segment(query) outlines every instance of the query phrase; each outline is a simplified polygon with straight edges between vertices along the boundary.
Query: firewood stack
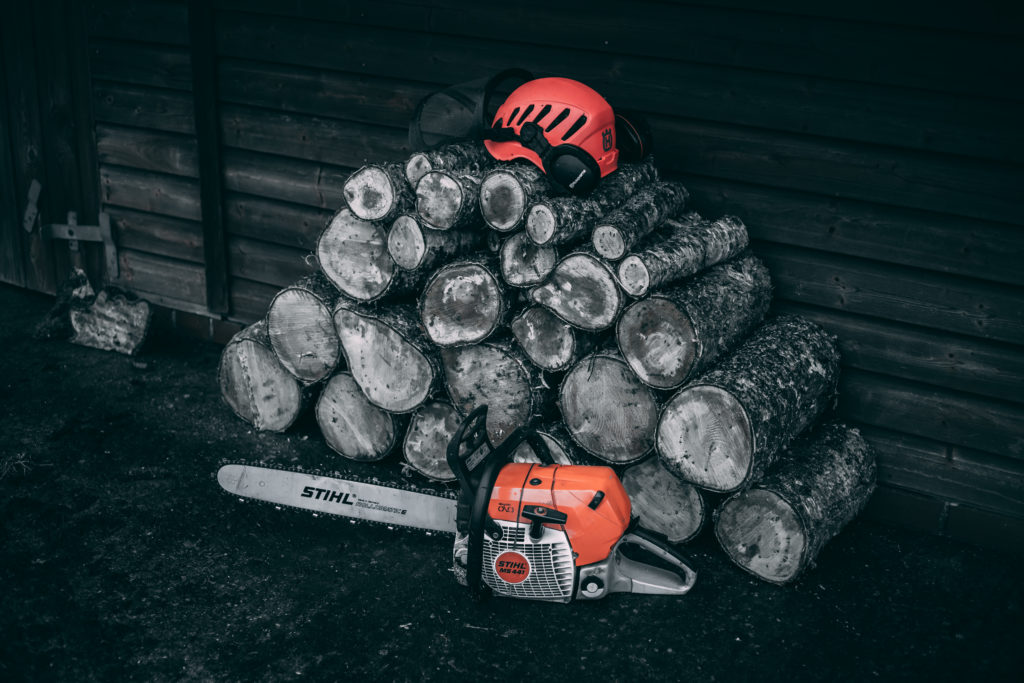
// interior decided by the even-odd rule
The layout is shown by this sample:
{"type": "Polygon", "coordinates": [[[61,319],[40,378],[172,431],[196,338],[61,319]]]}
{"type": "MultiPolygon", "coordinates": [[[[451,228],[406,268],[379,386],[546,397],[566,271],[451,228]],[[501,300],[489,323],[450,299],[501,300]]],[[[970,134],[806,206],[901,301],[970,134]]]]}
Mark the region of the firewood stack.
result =
{"type": "MultiPolygon", "coordinates": [[[[487,431],[496,445],[522,424],[537,427],[561,464],[607,464],[618,470],[642,525],[676,543],[691,541],[710,520],[718,540],[732,561],[762,579],[785,584],[811,564],[821,547],[858,513],[874,489],[874,457],[857,430],[819,419],[835,401],[839,364],[836,340],[812,322],[791,315],[765,319],[771,302],[770,272],[751,251],[745,225],[733,215],[709,220],[688,209],[689,192],[678,182],[661,179],[652,160],[621,166],[585,198],[560,195],[537,168],[523,161],[496,162],[476,143],[459,143],[413,155],[404,163],[366,165],[344,183],[345,205],[327,222],[316,247],[320,271],[279,292],[264,319],[240,332],[224,349],[219,374],[222,394],[234,412],[260,430],[285,431],[316,395],[315,414],[327,445],[345,459],[376,462],[396,452],[419,475],[441,483],[455,480],[445,461],[445,448],[464,415],[479,405],[488,405],[487,431]]],[[[515,458],[535,460],[525,443],[515,458]]]]}

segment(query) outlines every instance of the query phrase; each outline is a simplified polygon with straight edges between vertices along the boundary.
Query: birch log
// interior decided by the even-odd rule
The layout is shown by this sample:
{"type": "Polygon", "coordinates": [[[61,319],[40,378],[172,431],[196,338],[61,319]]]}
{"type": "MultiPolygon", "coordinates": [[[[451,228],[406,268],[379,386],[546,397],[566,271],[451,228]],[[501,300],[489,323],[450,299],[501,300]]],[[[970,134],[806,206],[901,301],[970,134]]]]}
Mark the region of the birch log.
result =
{"type": "Polygon", "coordinates": [[[437,481],[455,481],[455,476],[447,462],[446,456],[448,444],[454,436],[462,421],[462,417],[450,403],[440,400],[430,400],[421,405],[413,414],[407,430],[403,444],[403,458],[416,471],[430,479],[437,481]]]}
{"type": "Polygon", "coordinates": [[[592,331],[604,330],[614,324],[623,306],[623,296],[610,266],[598,257],[586,252],[577,252],[568,255],[559,261],[546,282],[530,290],[528,295],[531,301],[546,307],[562,320],[580,329],[592,331]]]}
{"type": "Polygon", "coordinates": [[[396,446],[399,435],[403,433],[406,420],[404,416],[393,415],[371,404],[349,372],[340,372],[333,375],[326,383],[317,401],[315,413],[318,424],[328,446],[343,457],[356,461],[377,461],[386,457],[396,446]]]}
{"type": "Polygon", "coordinates": [[[512,333],[530,361],[543,370],[550,372],[561,372],[567,370],[584,356],[592,351],[600,339],[598,335],[578,330],[560,319],[544,306],[534,305],[526,308],[510,322],[510,326],[512,333]]]}
{"type": "Polygon", "coordinates": [[[767,476],[752,487],[726,500],[715,512],[715,535],[728,556],[740,567],[766,581],[782,584],[793,581],[812,564],[825,544],[839,533],[862,510],[874,491],[876,482],[876,463],[873,451],[857,430],[834,421],[821,426],[795,443],[767,476]]]}
{"type": "Polygon", "coordinates": [[[322,272],[342,293],[358,301],[367,302],[378,300],[386,295],[407,293],[418,289],[422,284],[422,274],[411,272],[397,267],[387,249],[387,228],[384,223],[367,221],[358,218],[349,209],[342,209],[335,214],[319,237],[317,245],[317,256],[322,272]]]}
{"type": "Polygon", "coordinates": [[[424,175],[416,186],[416,211],[428,226],[437,230],[445,230],[471,227],[480,222],[480,178],[467,174],[458,174],[451,171],[435,170],[424,175]]]}
{"type": "Polygon", "coordinates": [[[333,309],[339,297],[339,293],[321,273],[313,273],[282,290],[271,301],[266,318],[269,337],[273,348],[283,366],[302,382],[309,383],[317,382],[329,376],[336,368],[341,356],[339,341],[332,319],[333,309]]]}
{"type": "Polygon", "coordinates": [[[71,338],[72,343],[103,350],[115,351],[129,355],[136,355],[146,338],[152,317],[152,310],[148,302],[131,295],[116,287],[106,286],[87,304],[83,301],[74,301],[68,310],[68,317],[73,334],[71,338]]]}
{"type": "Polygon", "coordinates": [[[412,188],[406,180],[403,165],[396,163],[387,164],[370,164],[362,167],[351,174],[343,185],[343,193],[348,207],[357,218],[370,221],[391,221],[400,213],[409,210],[414,202],[412,188]]]}
{"type": "Polygon", "coordinates": [[[689,277],[711,266],[734,257],[743,251],[749,244],[749,238],[742,220],[732,216],[725,216],[713,221],[704,220],[697,214],[692,212],[678,220],[668,218],[662,228],[649,235],[635,247],[634,252],[628,255],[619,263],[617,271],[620,284],[627,293],[636,297],[642,297],[673,282],[689,277]]]}
{"type": "Polygon", "coordinates": [[[553,189],[545,174],[530,162],[519,160],[509,163],[501,164],[485,176],[480,186],[480,206],[483,219],[488,226],[499,232],[510,232],[523,226],[527,210],[534,203],[554,193],[553,189]]]}
{"type": "MultiPolygon", "coordinates": [[[[563,423],[557,419],[534,427],[548,447],[550,453],[556,464],[565,465],[601,465],[602,463],[579,447],[572,439],[563,423]]],[[[526,441],[513,452],[512,458],[513,462],[528,463],[541,463],[540,459],[526,441]]]]}
{"type": "Polygon", "coordinates": [[[767,322],[717,365],[675,394],[664,407],[657,431],[657,448],[664,465],[682,479],[712,491],[731,492],[758,481],[777,458],[779,451],[816,419],[834,399],[839,371],[839,355],[835,338],[813,323],[797,316],[785,315],[767,322]]]}
{"type": "Polygon", "coordinates": [[[499,254],[501,272],[506,284],[515,287],[532,287],[544,281],[553,270],[558,260],[557,250],[551,246],[541,246],[534,243],[524,231],[518,231],[503,241],[499,254]]]}
{"type": "Polygon", "coordinates": [[[625,469],[621,478],[624,487],[629,495],[634,516],[638,517],[640,526],[646,529],[663,535],[671,543],[685,543],[691,540],[701,531],[707,517],[707,511],[704,499],[696,487],[680,480],[665,468],[655,456],[625,469]]]}
{"type": "Polygon", "coordinates": [[[477,343],[484,340],[504,324],[509,307],[509,301],[499,276],[497,259],[489,254],[482,254],[474,257],[456,261],[437,270],[427,284],[420,299],[420,312],[423,325],[430,340],[438,346],[447,347],[477,343]]]}
{"type": "Polygon", "coordinates": [[[675,389],[710,366],[720,355],[734,346],[763,320],[771,302],[771,283],[768,268],[753,255],[748,254],[735,260],[715,266],[680,285],[658,292],[627,307],[616,326],[616,338],[622,354],[642,382],[658,390],[675,389]]]}
{"type": "Polygon", "coordinates": [[[396,219],[389,230],[387,240],[388,252],[399,268],[426,273],[454,259],[485,247],[485,232],[477,229],[453,230],[441,231],[424,227],[418,214],[403,214],[396,219]]]}
{"type": "Polygon", "coordinates": [[[429,171],[446,170],[461,174],[468,174],[482,177],[493,164],[494,160],[480,142],[460,142],[440,146],[434,149],[417,152],[410,155],[404,166],[404,173],[410,187],[415,188],[420,179],[429,171]]]}
{"type": "Polygon", "coordinates": [[[666,220],[682,211],[690,194],[679,182],[659,181],[642,187],[619,207],[596,222],[592,236],[593,245],[598,255],[613,261],[621,258],[645,236],[653,231],[666,220]]]}

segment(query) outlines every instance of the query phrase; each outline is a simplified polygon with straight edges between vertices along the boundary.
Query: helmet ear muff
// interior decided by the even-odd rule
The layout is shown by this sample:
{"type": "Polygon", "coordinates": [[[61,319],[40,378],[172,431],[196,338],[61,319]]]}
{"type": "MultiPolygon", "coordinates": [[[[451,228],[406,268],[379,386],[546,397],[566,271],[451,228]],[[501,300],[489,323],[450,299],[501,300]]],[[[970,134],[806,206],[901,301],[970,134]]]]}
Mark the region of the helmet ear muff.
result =
{"type": "Polygon", "coordinates": [[[617,110],[615,115],[616,127],[616,140],[619,151],[619,161],[631,163],[636,163],[641,161],[653,151],[653,135],[648,121],[640,112],[628,110],[617,110]]]}
{"type": "Polygon", "coordinates": [[[589,153],[574,145],[566,143],[552,147],[545,137],[542,129],[536,122],[525,122],[518,133],[518,139],[522,145],[536,153],[541,160],[544,172],[553,183],[565,191],[574,194],[585,194],[590,192],[600,180],[600,168],[597,162],[589,153]]]}

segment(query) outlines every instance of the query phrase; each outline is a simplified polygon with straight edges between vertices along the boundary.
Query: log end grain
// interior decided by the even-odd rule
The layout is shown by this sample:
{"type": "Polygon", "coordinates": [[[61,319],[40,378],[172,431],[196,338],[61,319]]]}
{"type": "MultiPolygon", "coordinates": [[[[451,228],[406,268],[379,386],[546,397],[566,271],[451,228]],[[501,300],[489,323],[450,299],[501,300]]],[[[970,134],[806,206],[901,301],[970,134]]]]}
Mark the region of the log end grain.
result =
{"type": "Polygon", "coordinates": [[[272,346],[284,367],[302,381],[312,384],[326,377],[337,367],[341,352],[330,309],[324,301],[313,293],[305,289],[287,288],[278,293],[272,301],[267,314],[268,331],[272,346]]]}
{"type": "MultiPolygon", "coordinates": [[[[555,463],[559,465],[573,465],[572,459],[561,443],[548,434],[540,433],[541,437],[548,448],[551,456],[555,463]]],[[[528,442],[524,441],[516,449],[513,453],[511,458],[512,462],[521,463],[541,463],[541,460],[533,450],[528,442]]]]}
{"type": "Polygon", "coordinates": [[[529,291],[529,296],[532,301],[548,308],[564,321],[580,329],[596,331],[608,328],[615,322],[623,305],[622,294],[609,267],[596,257],[583,253],[575,253],[563,258],[556,266],[547,282],[529,291]]]}
{"type": "Polygon", "coordinates": [[[416,218],[410,215],[402,215],[395,220],[388,233],[387,240],[388,251],[394,261],[399,267],[410,270],[416,269],[423,261],[426,254],[426,244],[422,228],[416,218]]]}
{"type": "Polygon", "coordinates": [[[518,232],[505,240],[501,247],[499,254],[502,276],[508,285],[516,287],[530,287],[538,284],[545,280],[555,267],[558,257],[555,247],[537,245],[523,232],[518,232]]]}
{"type": "Polygon", "coordinates": [[[331,377],[326,384],[317,401],[315,413],[318,424],[328,446],[343,457],[356,461],[377,461],[387,456],[397,443],[396,417],[370,403],[349,372],[340,372],[331,377]]]}
{"type": "Polygon", "coordinates": [[[523,351],[531,361],[541,369],[551,372],[567,370],[575,355],[575,338],[571,327],[543,306],[531,306],[514,318],[510,325],[512,332],[523,351]]]}
{"type": "Polygon", "coordinates": [[[416,185],[416,210],[426,223],[435,229],[446,230],[454,226],[463,210],[463,204],[467,201],[462,184],[453,176],[443,171],[430,171],[424,175],[416,185]]]}
{"type": "Polygon", "coordinates": [[[399,196],[399,191],[388,174],[382,166],[370,165],[357,170],[350,175],[343,187],[343,192],[347,205],[358,218],[365,220],[380,220],[393,211],[399,196]]]}
{"type": "Polygon", "coordinates": [[[616,334],[619,348],[630,367],[646,385],[659,389],[671,389],[680,386],[688,376],[696,355],[698,342],[694,328],[688,316],[674,302],[658,297],[653,297],[634,303],[625,310],[616,327],[616,334]]]}
{"type": "Polygon", "coordinates": [[[716,536],[731,559],[746,570],[768,581],[776,583],[784,583],[796,577],[803,565],[806,540],[799,516],[790,504],[774,492],[761,489],[753,489],[723,503],[717,513],[716,536]]]}
{"type": "Polygon", "coordinates": [[[433,169],[433,165],[427,153],[423,152],[415,152],[407,160],[404,166],[404,173],[410,187],[415,188],[422,177],[433,169]]]}
{"type": "Polygon", "coordinates": [[[430,340],[439,346],[444,347],[476,343],[488,337],[503,321],[506,304],[501,285],[488,267],[477,263],[454,263],[439,270],[428,283],[421,297],[420,310],[423,325],[430,340]]]}
{"type": "Polygon", "coordinates": [[[509,232],[519,226],[524,217],[527,208],[527,195],[517,175],[507,170],[494,170],[485,177],[480,186],[480,203],[483,220],[492,228],[500,232],[509,232]]]}
{"type": "Polygon", "coordinates": [[[604,224],[598,224],[594,229],[592,236],[592,240],[595,251],[602,257],[612,261],[616,261],[624,256],[627,249],[627,245],[622,233],[618,228],[612,225],[604,224]]]}
{"type": "Polygon", "coordinates": [[[362,301],[373,301],[388,291],[395,274],[395,263],[388,252],[386,231],[380,224],[358,218],[349,209],[342,209],[332,218],[318,240],[317,255],[322,272],[337,288],[350,297],[362,301]]]}
{"type": "Polygon", "coordinates": [[[617,270],[620,285],[627,294],[638,298],[646,295],[650,289],[651,283],[650,273],[646,265],[641,258],[634,254],[625,257],[619,264],[617,270]]]}
{"type": "Polygon", "coordinates": [[[634,516],[638,517],[640,526],[663,535],[671,543],[684,543],[694,538],[703,527],[707,516],[704,500],[696,487],[680,480],[662,466],[657,458],[650,458],[629,467],[623,472],[621,480],[630,498],[634,516]]]}
{"type": "Polygon", "coordinates": [[[554,238],[556,230],[556,221],[555,216],[550,207],[543,203],[539,203],[532,206],[527,213],[525,229],[529,237],[538,245],[546,245],[554,238]]]}
{"type": "Polygon", "coordinates": [[[218,376],[222,398],[238,417],[253,425],[257,430],[280,432],[289,428],[303,409],[303,392],[301,383],[280,364],[265,335],[265,322],[261,321],[235,335],[223,349],[219,365],[218,376]],[[252,333],[252,327],[262,326],[262,335],[252,333]]]}
{"type": "Polygon", "coordinates": [[[403,457],[412,468],[427,478],[437,481],[455,481],[455,476],[447,462],[446,456],[448,445],[461,424],[462,419],[457,410],[449,403],[431,400],[425,403],[416,410],[409,424],[403,444],[403,457]]]}

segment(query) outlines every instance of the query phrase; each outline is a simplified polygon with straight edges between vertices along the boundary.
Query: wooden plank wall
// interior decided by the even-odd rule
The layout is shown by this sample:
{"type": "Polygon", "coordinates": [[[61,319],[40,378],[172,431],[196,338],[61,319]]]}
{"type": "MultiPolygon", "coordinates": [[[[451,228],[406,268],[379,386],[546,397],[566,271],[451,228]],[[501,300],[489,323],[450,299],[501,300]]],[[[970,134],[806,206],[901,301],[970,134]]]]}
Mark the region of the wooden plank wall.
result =
{"type": "MultiPolygon", "coordinates": [[[[802,313],[839,335],[845,362],[839,413],[861,426],[880,451],[882,488],[873,505],[874,514],[931,531],[963,536],[997,528],[1019,540],[1024,534],[1024,227],[1024,149],[1021,24],[994,6],[973,7],[970,16],[931,4],[778,2],[768,12],[752,1],[612,3],[598,11],[546,2],[479,3],[468,0],[340,3],[291,0],[219,0],[214,14],[222,146],[221,150],[232,318],[247,322],[262,315],[273,293],[310,270],[309,253],[326,218],[342,204],[341,182],[352,169],[368,161],[403,159],[409,152],[405,127],[418,98],[443,85],[477,78],[511,66],[581,79],[613,101],[648,113],[655,130],[659,167],[686,182],[697,209],[710,216],[730,212],[743,218],[774,275],[777,309],[802,313]]],[[[95,115],[104,204],[118,221],[123,260],[139,287],[187,310],[202,309],[204,293],[197,160],[190,94],[186,4],[101,0],[90,29],[95,115]]]]}

